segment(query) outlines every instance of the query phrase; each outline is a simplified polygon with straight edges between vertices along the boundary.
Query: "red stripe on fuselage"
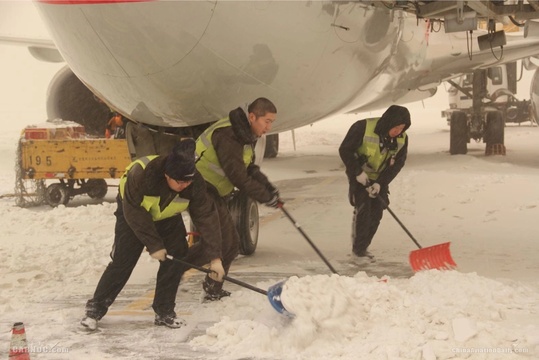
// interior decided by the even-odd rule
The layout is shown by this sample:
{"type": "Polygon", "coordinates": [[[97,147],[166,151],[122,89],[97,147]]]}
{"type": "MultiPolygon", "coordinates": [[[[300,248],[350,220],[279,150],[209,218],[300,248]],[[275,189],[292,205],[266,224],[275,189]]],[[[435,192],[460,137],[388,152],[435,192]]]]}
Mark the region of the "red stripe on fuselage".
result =
{"type": "Polygon", "coordinates": [[[39,2],[49,4],[75,5],[90,4],[106,4],[119,3],[142,2],[151,2],[157,0],[36,0],[39,2]]]}

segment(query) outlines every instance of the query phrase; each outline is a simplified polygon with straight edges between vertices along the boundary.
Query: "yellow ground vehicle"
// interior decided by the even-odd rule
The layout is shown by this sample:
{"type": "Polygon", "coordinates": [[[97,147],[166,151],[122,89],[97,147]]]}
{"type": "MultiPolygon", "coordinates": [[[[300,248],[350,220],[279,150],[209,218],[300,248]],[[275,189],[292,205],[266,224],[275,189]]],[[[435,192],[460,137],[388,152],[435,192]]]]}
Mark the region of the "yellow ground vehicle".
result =
{"type": "Polygon", "coordinates": [[[20,175],[22,179],[41,180],[46,181],[49,185],[44,188],[44,199],[50,206],[57,206],[61,204],[67,204],[72,197],[82,194],[86,194],[92,198],[103,198],[107,193],[108,185],[105,179],[121,178],[126,167],[131,162],[126,139],[118,139],[65,138],[65,136],[37,136],[35,131],[29,137],[26,131],[26,136],[21,138],[19,147],[20,155],[20,175]],[[47,180],[59,180],[52,183],[47,180]]]}

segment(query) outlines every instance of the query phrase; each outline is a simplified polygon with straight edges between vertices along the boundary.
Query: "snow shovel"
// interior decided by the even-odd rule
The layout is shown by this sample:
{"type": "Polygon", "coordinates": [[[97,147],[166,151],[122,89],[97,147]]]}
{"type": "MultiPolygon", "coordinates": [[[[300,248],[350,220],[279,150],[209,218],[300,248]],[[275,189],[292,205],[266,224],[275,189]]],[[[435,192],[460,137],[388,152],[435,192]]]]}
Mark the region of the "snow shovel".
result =
{"type": "MultiPolygon", "coordinates": [[[[269,301],[274,309],[278,312],[284,315],[290,317],[295,316],[287,310],[282,303],[281,300],[282,287],[285,281],[280,282],[270,287],[267,291],[231,277],[226,275],[222,278],[232,283],[236,284],[240,286],[267,296],[269,301]]],[[[212,273],[212,271],[206,268],[192,264],[183,260],[167,255],[166,258],[170,260],[178,262],[184,265],[195,269],[208,274],[212,273]]]]}
{"type": "Polygon", "coordinates": [[[278,207],[279,207],[286,216],[294,225],[307,241],[319,256],[333,273],[339,275],[338,273],[329,262],[316,246],[299,225],[292,217],[284,207],[284,203],[279,203],[278,207]]]}
{"type": "Polygon", "coordinates": [[[404,225],[381,197],[377,196],[383,206],[392,216],[412,240],[419,249],[410,252],[409,261],[412,268],[415,272],[425,270],[435,269],[442,270],[451,270],[456,268],[457,266],[452,257],[449,248],[450,242],[440,244],[424,248],[423,248],[404,225]]]}

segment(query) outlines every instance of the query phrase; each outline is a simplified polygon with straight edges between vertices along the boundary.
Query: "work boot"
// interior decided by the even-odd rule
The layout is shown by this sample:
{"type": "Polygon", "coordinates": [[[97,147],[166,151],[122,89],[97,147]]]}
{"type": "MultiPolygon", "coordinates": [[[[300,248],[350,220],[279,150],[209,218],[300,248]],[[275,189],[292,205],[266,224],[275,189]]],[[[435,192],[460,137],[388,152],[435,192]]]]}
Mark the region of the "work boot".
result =
{"type": "Polygon", "coordinates": [[[80,324],[86,328],[87,330],[94,331],[98,328],[97,327],[98,320],[88,316],[85,316],[80,322],[80,324]]]}
{"type": "Polygon", "coordinates": [[[165,326],[169,328],[176,329],[186,325],[186,321],[180,318],[179,318],[174,314],[163,316],[156,314],[154,324],[158,326],[165,326]]]}
{"type": "Polygon", "coordinates": [[[227,291],[222,289],[223,283],[214,280],[207,276],[204,281],[203,286],[204,294],[203,301],[215,301],[219,300],[224,297],[230,296],[232,294],[227,291]]]}
{"type": "Polygon", "coordinates": [[[224,297],[227,297],[231,295],[231,293],[230,292],[223,289],[221,289],[216,293],[211,294],[206,292],[204,295],[203,301],[205,302],[212,301],[217,301],[224,297]]]}
{"type": "Polygon", "coordinates": [[[359,252],[353,251],[353,252],[355,256],[360,258],[364,257],[366,258],[373,259],[374,257],[374,255],[368,251],[366,250],[362,250],[364,251],[357,251],[359,252]]]}

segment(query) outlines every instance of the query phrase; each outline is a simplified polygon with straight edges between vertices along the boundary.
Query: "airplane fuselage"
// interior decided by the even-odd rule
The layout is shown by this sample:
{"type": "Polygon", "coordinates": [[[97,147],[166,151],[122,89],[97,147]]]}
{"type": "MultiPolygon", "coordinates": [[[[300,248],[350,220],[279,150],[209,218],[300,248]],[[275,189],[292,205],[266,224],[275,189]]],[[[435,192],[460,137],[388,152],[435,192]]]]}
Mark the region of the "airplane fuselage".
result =
{"type": "Polygon", "coordinates": [[[166,126],[190,126],[214,121],[228,114],[231,109],[245,105],[259,96],[270,98],[278,107],[278,120],[273,128],[274,132],[292,129],[338,113],[378,109],[391,104],[419,100],[433,95],[440,82],[474,67],[498,61],[488,52],[476,53],[470,61],[464,33],[457,35],[431,31],[429,24],[401,11],[391,11],[354,2],[290,1],[92,1],[74,2],[40,1],[38,6],[58,49],[73,72],[96,94],[114,109],[134,120],[153,125],[166,126]]]}

